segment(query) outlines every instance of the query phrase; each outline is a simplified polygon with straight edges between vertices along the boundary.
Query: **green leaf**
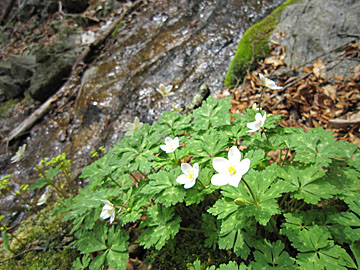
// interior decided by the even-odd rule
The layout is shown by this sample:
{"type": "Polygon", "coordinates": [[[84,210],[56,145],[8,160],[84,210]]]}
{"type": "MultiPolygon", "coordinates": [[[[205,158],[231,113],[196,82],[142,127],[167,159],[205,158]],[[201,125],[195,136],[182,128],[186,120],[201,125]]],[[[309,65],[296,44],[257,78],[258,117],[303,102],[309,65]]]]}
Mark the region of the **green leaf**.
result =
{"type": "Polygon", "coordinates": [[[174,217],[175,213],[173,208],[166,208],[160,205],[155,205],[148,208],[147,214],[147,218],[142,222],[140,228],[145,228],[145,229],[139,238],[139,242],[147,249],[151,247],[155,247],[158,251],[166,244],[168,240],[174,238],[179,231],[181,218],[177,216],[174,217]]]}
{"type": "Polygon", "coordinates": [[[289,144],[291,148],[294,148],[296,152],[295,161],[303,162],[308,164],[312,163],[321,165],[326,166],[330,164],[332,158],[339,158],[339,153],[342,143],[339,145],[333,137],[331,132],[327,131],[320,127],[316,127],[318,128],[311,129],[306,133],[295,133],[291,136],[289,136],[288,144],[289,144]]]}
{"type": "Polygon", "coordinates": [[[222,193],[225,199],[218,200],[213,207],[209,209],[209,212],[215,215],[219,215],[220,219],[225,217],[237,211],[241,211],[248,217],[254,216],[257,221],[262,225],[266,225],[271,216],[280,213],[280,210],[276,198],[280,197],[285,192],[289,191],[289,185],[285,182],[280,180],[276,180],[279,166],[275,165],[269,166],[264,170],[259,172],[252,170],[249,171],[244,178],[254,194],[256,201],[253,199],[246,185],[240,182],[239,187],[226,186],[222,188],[222,193]],[[245,200],[245,205],[240,206],[236,205],[234,201],[239,198],[245,200]]]}
{"type": "Polygon", "coordinates": [[[45,186],[49,184],[45,178],[41,177],[30,187],[30,190],[40,189],[45,186]]]}
{"type": "Polygon", "coordinates": [[[216,186],[210,185],[211,177],[213,174],[213,169],[205,168],[200,168],[198,180],[195,186],[191,188],[186,190],[186,195],[184,200],[187,206],[191,205],[192,204],[197,204],[204,200],[206,195],[210,194],[216,190],[216,186]],[[201,181],[204,186],[206,186],[206,188],[203,187],[198,181],[201,181]]]}
{"type": "Polygon", "coordinates": [[[167,207],[183,201],[186,193],[182,185],[177,184],[176,180],[177,176],[182,174],[178,168],[170,172],[169,171],[161,170],[154,174],[149,175],[149,182],[140,192],[144,194],[156,196],[155,202],[163,204],[167,207]]]}
{"type": "Polygon", "coordinates": [[[100,270],[104,269],[105,260],[107,255],[108,251],[105,251],[105,252],[95,257],[95,258],[91,263],[89,269],[92,270],[100,270]]]}
{"type": "Polygon", "coordinates": [[[195,158],[194,162],[198,162],[199,165],[211,162],[213,158],[221,152],[227,147],[229,140],[225,134],[221,133],[214,129],[212,129],[207,131],[200,134],[199,133],[195,135],[187,142],[186,147],[191,149],[191,153],[195,158]]]}
{"type": "Polygon", "coordinates": [[[359,269],[360,263],[360,241],[358,241],[354,242],[351,246],[350,244],[350,248],[354,256],[358,267],[357,269],[359,269]]]}
{"type": "Polygon", "coordinates": [[[9,240],[6,230],[3,230],[2,233],[3,242],[5,250],[10,251],[9,244],[9,240]]]}
{"type": "Polygon", "coordinates": [[[225,99],[217,100],[210,96],[203,103],[201,107],[193,111],[193,115],[194,119],[193,124],[193,128],[196,130],[207,130],[213,128],[225,126],[230,124],[230,114],[229,110],[231,106],[229,98],[225,99]]]}
{"type": "Polygon", "coordinates": [[[239,264],[238,266],[237,262],[231,261],[226,264],[221,264],[217,270],[233,270],[244,269],[248,269],[246,268],[239,268],[239,264]]]}
{"type": "Polygon", "coordinates": [[[292,241],[292,245],[299,251],[295,261],[299,264],[301,269],[347,269],[346,267],[354,268],[355,265],[350,256],[346,252],[346,251],[339,246],[334,245],[334,241],[328,240],[331,236],[326,228],[315,225],[307,230],[298,231],[288,235],[289,239],[292,241]]]}
{"type": "Polygon", "coordinates": [[[342,212],[340,213],[336,213],[329,216],[327,222],[331,224],[331,226],[328,226],[329,230],[337,242],[342,244],[347,243],[349,244],[354,242],[360,240],[360,220],[356,214],[349,212],[342,212]]]}
{"type": "Polygon", "coordinates": [[[202,226],[202,230],[206,231],[204,232],[206,238],[204,244],[205,247],[209,247],[215,250],[218,242],[218,231],[220,227],[221,224],[219,220],[218,220],[214,217],[208,214],[202,214],[202,221],[203,219],[202,226]]]}
{"type": "Polygon", "coordinates": [[[327,181],[327,177],[324,177],[326,171],[322,169],[322,165],[312,165],[305,168],[301,168],[289,167],[279,170],[279,177],[283,178],[288,184],[292,185],[293,193],[292,191],[292,196],[297,199],[303,199],[307,203],[316,204],[322,199],[328,199],[337,193],[336,188],[327,181]]]}
{"type": "Polygon", "coordinates": [[[159,131],[162,135],[164,133],[170,136],[177,136],[178,134],[183,132],[190,127],[189,123],[191,119],[191,115],[188,115],[180,114],[174,111],[164,111],[162,115],[158,120],[156,126],[159,131]]]}
{"type": "Polygon", "coordinates": [[[81,256],[81,260],[79,257],[74,261],[73,265],[73,269],[76,270],[82,270],[87,269],[88,265],[89,266],[91,259],[89,255],[88,254],[81,256]]]}
{"type": "Polygon", "coordinates": [[[234,253],[238,256],[245,260],[247,259],[250,253],[250,247],[256,245],[257,242],[255,238],[256,230],[256,224],[254,220],[250,218],[246,218],[244,214],[240,212],[237,212],[236,215],[232,215],[228,217],[222,221],[221,230],[219,236],[219,249],[233,249],[234,253]]]}
{"type": "Polygon", "coordinates": [[[117,228],[111,227],[108,234],[108,242],[109,246],[108,251],[106,258],[106,262],[108,263],[109,267],[123,269],[127,268],[126,267],[126,262],[129,256],[128,253],[127,249],[128,245],[129,233],[125,231],[121,230],[118,226],[117,228]]]}
{"type": "Polygon", "coordinates": [[[91,231],[87,233],[78,241],[79,249],[81,253],[89,253],[107,249],[106,243],[105,241],[107,233],[107,228],[105,224],[106,223],[100,223],[100,222],[95,225],[94,231],[91,231]]]}
{"type": "Polygon", "coordinates": [[[295,265],[295,260],[291,257],[289,255],[285,250],[284,252],[285,245],[279,240],[274,243],[270,243],[265,239],[263,244],[256,246],[256,251],[254,252],[255,262],[251,263],[252,269],[281,269],[285,270],[298,269],[295,265]]]}

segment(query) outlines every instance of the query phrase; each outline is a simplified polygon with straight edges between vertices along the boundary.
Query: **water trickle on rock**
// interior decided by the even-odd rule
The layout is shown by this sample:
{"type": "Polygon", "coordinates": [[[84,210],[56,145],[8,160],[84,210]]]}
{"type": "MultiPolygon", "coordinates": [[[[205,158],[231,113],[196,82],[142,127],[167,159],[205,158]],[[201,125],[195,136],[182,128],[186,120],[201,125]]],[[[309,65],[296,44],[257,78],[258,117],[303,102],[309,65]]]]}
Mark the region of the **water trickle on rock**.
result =
{"type": "Polygon", "coordinates": [[[112,46],[85,73],[87,77],[83,79],[72,112],[60,112],[55,119],[47,119],[34,127],[25,141],[29,145],[23,161],[27,168],[20,164],[10,167],[6,172],[16,175],[19,182],[33,182],[36,178],[33,168],[43,157],[53,157],[65,151],[72,160],[73,174],[78,175],[82,167],[91,162],[90,152],[102,145],[108,149],[124,135],[126,122],[132,122],[137,115],[141,122],[151,123],[160,117],[164,110],[171,110],[173,105],[179,104],[183,106],[190,103],[202,84],[207,84],[212,94],[223,89],[223,81],[229,64],[236,51],[237,45],[245,30],[256,21],[264,16],[284,1],[278,0],[267,1],[213,0],[204,1],[194,0],[185,0],[181,1],[155,1],[136,13],[117,30],[112,46]],[[163,97],[155,90],[161,84],[173,86],[174,95],[163,97]]]}

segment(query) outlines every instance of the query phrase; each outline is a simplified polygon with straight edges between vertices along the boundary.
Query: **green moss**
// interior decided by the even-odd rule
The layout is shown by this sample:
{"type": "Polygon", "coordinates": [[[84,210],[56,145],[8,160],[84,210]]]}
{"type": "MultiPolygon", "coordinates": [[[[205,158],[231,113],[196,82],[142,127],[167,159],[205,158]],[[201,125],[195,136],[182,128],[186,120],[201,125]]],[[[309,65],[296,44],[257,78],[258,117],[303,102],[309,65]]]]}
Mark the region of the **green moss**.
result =
{"type": "Polygon", "coordinates": [[[6,117],[10,115],[16,105],[19,101],[18,99],[11,99],[7,101],[2,105],[0,107],[0,117],[6,117]]]}
{"type": "Polygon", "coordinates": [[[0,250],[0,258],[5,259],[12,258],[14,254],[18,254],[35,247],[48,248],[43,251],[34,251],[28,252],[21,256],[9,260],[3,263],[1,263],[0,268],[5,270],[22,269],[27,269],[31,270],[40,269],[72,269],[72,264],[73,262],[79,254],[76,250],[64,249],[58,247],[67,246],[72,237],[69,233],[71,228],[67,223],[61,222],[64,214],[52,215],[53,206],[49,206],[49,207],[42,209],[40,213],[32,216],[22,222],[19,227],[14,233],[16,239],[10,236],[9,246],[14,253],[4,250],[2,246],[0,250]],[[20,243],[17,239],[20,239],[20,243]]]}
{"type": "Polygon", "coordinates": [[[301,0],[287,0],[286,2],[277,8],[269,15],[261,21],[248,28],[238,45],[236,54],[230,64],[225,78],[225,86],[234,86],[246,73],[247,69],[252,69],[256,63],[258,59],[268,56],[270,52],[268,44],[268,40],[272,32],[276,27],[282,11],[286,6],[296,3],[301,0]]]}
{"type": "Polygon", "coordinates": [[[1,269],[8,270],[22,269],[23,270],[36,270],[43,269],[52,270],[56,270],[60,269],[65,270],[72,269],[72,263],[76,258],[79,254],[74,250],[48,250],[46,251],[34,251],[26,253],[20,260],[13,259],[1,264],[1,269]]]}
{"type": "Polygon", "coordinates": [[[221,250],[217,250],[215,251],[211,248],[204,247],[205,238],[203,234],[194,232],[180,231],[172,241],[171,241],[159,251],[154,249],[147,250],[145,257],[143,260],[146,265],[152,265],[152,269],[171,269],[184,270],[189,269],[189,265],[192,265],[195,260],[199,259],[201,262],[201,270],[212,265],[218,266],[223,263],[226,263],[231,260],[235,261],[239,259],[235,254],[229,251],[221,250]]]}

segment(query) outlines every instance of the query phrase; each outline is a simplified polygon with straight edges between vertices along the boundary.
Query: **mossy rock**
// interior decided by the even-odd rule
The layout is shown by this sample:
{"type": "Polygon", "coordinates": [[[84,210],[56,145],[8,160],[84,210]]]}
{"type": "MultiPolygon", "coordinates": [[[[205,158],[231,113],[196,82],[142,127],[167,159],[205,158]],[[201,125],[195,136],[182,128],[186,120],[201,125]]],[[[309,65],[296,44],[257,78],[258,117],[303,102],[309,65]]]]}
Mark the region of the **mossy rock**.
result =
{"type": "Polygon", "coordinates": [[[46,269],[72,269],[73,262],[79,255],[78,251],[71,249],[61,248],[68,245],[68,243],[72,241],[72,237],[70,233],[71,227],[69,224],[61,221],[65,214],[59,214],[55,215],[52,213],[54,209],[54,205],[50,205],[42,210],[38,213],[21,222],[20,227],[13,233],[17,238],[10,237],[9,246],[13,253],[5,249],[2,245],[0,249],[0,260],[11,259],[0,264],[0,269],[8,270],[21,269],[31,270],[46,269]],[[35,247],[46,248],[39,251],[30,251],[35,247]],[[14,257],[15,254],[23,254],[20,256],[14,257]],[[17,239],[20,239],[20,243],[17,239]]]}
{"type": "Polygon", "coordinates": [[[225,86],[234,86],[246,73],[247,69],[252,69],[255,65],[258,60],[267,56],[270,54],[270,49],[268,45],[268,41],[270,36],[272,32],[276,27],[280,18],[282,10],[287,6],[295,3],[301,0],[287,0],[285,3],[275,9],[271,14],[266,17],[261,21],[251,26],[245,33],[238,45],[236,53],[234,57],[229,66],[224,82],[225,86]]]}

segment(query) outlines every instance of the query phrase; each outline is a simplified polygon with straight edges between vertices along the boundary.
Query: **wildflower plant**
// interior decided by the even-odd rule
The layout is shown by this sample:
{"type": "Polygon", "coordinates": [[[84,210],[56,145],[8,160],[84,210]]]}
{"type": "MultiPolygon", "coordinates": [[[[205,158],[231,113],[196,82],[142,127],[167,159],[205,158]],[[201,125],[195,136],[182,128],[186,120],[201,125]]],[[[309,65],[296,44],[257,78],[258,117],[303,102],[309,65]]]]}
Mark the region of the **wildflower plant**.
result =
{"type": "Polygon", "coordinates": [[[305,132],[301,129],[279,127],[280,117],[268,114],[261,124],[262,132],[248,133],[248,123],[259,120],[256,116],[258,112],[252,109],[245,110],[242,115],[230,115],[230,99],[217,100],[210,96],[201,107],[188,114],[166,111],[154,125],[145,124],[130,136],[126,136],[102,157],[83,169],[81,177],[90,181],[75,198],[65,200],[67,214],[64,219],[72,221],[76,240],[73,244],[89,263],[89,269],[100,269],[104,266],[125,270],[129,244],[135,242],[147,249],[161,250],[169,245],[174,248],[174,239],[181,231],[204,236],[203,247],[227,251],[229,262],[222,265],[210,266],[209,262],[197,260],[189,268],[195,269],[356,269],[360,258],[360,212],[359,201],[360,151],[355,145],[342,141],[337,142],[328,131],[318,127],[305,132]]]}

